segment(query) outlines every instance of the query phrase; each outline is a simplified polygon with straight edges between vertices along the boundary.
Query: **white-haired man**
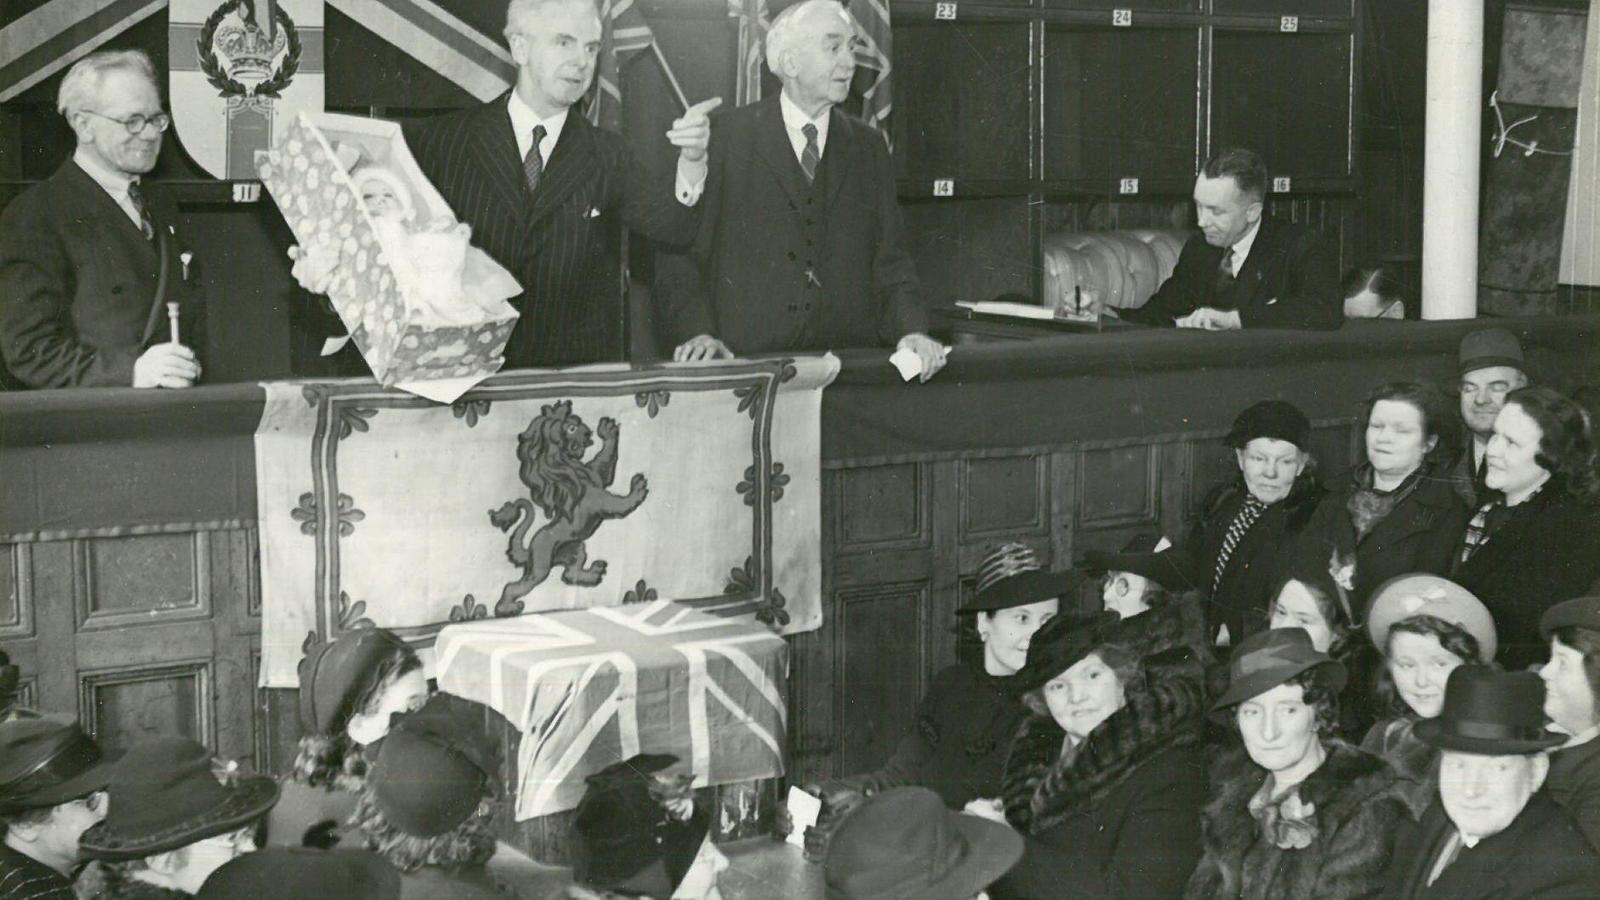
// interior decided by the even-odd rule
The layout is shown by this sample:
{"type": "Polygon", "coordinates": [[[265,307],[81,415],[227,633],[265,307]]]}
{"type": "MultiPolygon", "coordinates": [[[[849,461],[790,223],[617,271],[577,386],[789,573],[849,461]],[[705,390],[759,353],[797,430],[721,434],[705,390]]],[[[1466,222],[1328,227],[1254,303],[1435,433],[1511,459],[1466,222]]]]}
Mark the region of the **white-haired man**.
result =
{"type": "Polygon", "coordinates": [[[193,385],[203,372],[194,348],[202,347],[203,297],[183,261],[175,207],[142,178],[155,167],[170,116],[162,110],[156,72],[144,52],[123,50],[92,53],[71,67],[59,89],[58,108],[77,136],[75,153],[50,178],[25,190],[0,215],[0,389],[117,386],[181,388],[193,385]],[[171,340],[167,305],[178,303],[182,343],[171,340]]]}
{"type": "Polygon", "coordinates": [[[662,243],[680,245],[696,230],[710,130],[707,114],[721,100],[716,98],[693,105],[665,135],[679,151],[676,177],[657,177],[632,156],[618,136],[597,128],[570,111],[593,81],[602,32],[594,0],[512,0],[508,6],[505,33],[518,73],[510,94],[458,113],[407,124],[404,136],[418,163],[463,222],[473,226],[473,240],[519,279],[525,292],[510,301],[522,313],[505,349],[507,367],[577,364],[615,358],[621,345],[605,299],[616,296],[618,271],[613,238],[617,211],[629,228],[662,243]]]}
{"type": "Polygon", "coordinates": [[[896,344],[919,355],[924,381],[945,364],[944,348],[927,336],[914,265],[903,247],[893,165],[882,136],[835,107],[847,98],[854,69],[855,25],[835,0],[805,0],[777,15],[768,34],[766,60],[783,84],[781,94],[719,116],[712,146],[704,217],[690,257],[658,260],[661,311],[680,360],[896,344]]]}

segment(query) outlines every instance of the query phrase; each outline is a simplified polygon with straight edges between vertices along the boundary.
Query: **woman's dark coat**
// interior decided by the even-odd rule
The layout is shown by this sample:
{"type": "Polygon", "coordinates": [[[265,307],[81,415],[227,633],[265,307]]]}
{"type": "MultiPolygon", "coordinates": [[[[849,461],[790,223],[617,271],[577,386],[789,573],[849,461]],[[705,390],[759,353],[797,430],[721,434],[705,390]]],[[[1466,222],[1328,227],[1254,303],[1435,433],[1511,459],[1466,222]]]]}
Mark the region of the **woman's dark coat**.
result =
{"type": "Polygon", "coordinates": [[[1550,767],[1544,787],[1553,800],[1568,810],[1593,845],[1600,850],[1600,737],[1574,747],[1557,749],[1550,753],[1550,767]]]}
{"type": "Polygon", "coordinates": [[[977,664],[957,664],[940,671],[922,702],[913,730],[903,737],[891,759],[879,770],[842,779],[846,784],[870,794],[896,786],[917,785],[936,791],[950,808],[959,810],[973,799],[998,797],[1008,743],[1025,713],[1017,693],[1008,687],[1006,678],[989,675],[977,664]]]}
{"type": "Polygon", "coordinates": [[[1507,670],[1519,670],[1548,659],[1548,643],[1539,636],[1538,623],[1544,609],[1585,593],[1600,574],[1600,509],[1579,500],[1554,478],[1536,494],[1505,512],[1506,518],[1466,563],[1456,563],[1453,579],[1478,597],[1493,613],[1499,638],[1498,659],[1507,670]]]}
{"type": "Polygon", "coordinates": [[[1069,759],[1062,755],[1064,733],[1050,716],[1030,715],[1016,735],[1006,769],[1004,797],[1008,821],[1025,837],[1024,853],[1017,865],[988,891],[993,898],[1082,898],[1086,900],[1139,900],[1176,897],[1198,857],[1200,848],[1195,823],[1205,795],[1205,767],[1200,742],[1205,704],[1203,666],[1193,651],[1182,646],[1145,661],[1144,685],[1126,688],[1126,704],[1088,735],[1069,759]]]}
{"type": "Polygon", "coordinates": [[[1306,525],[1325,492],[1310,475],[1302,475],[1288,497],[1265,510],[1236,546],[1214,591],[1216,566],[1227,531],[1249,494],[1241,479],[1237,476],[1212,488],[1201,505],[1201,512],[1182,542],[1157,554],[1113,554],[1102,557],[1107,568],[1116,569],[1134,557],[1151,558],[1170,567],[1171,573],[1163,582],[1185,584],[1209,597],[1207,644],[1212,643],[1220,628],[1226,627],[1232,643],[1237,644],[1246,635],[1261,628],[1267,614],[1281,553],[1306,525]]]}
{"type": "Polygon", "coordinates": [[[1447,473],[1422,472],[1416,487],[1359,541],[1347,504],[1359,487],[1358,474],[1367,468],[1361,467],[1340,478],[1318,507],[1301,536],[1301,541],[1320,541],[1343,556],[1355,554],[1356,564],[1350,599],[1355,617],[1364,621],[1366,606],[1374,590],[1388,580],[1404,574],[1424,573],[1448,577],[1470,514],[1447,473]]]}
{"type": "Polygon", "coordinates": [[[1224,898],[1231,900],[1343,900],[1382,896],[1397,838],[1411,826],[1411,816],[1395,773],[1383,760],[1338,741],[1327,745],[1328,757],[1298,788],[1301,801],[1315,806],[1314,821],[1318,834],[1308,848],[1282,849],[1263,837],[1247,805],[1267,779],[1267,771],[1256,765],[1241,747],[1224,753],[1212,770],[1213,796],[1200,818],[1205,853],[1183,892],[1185,899],[1224,898]]]}

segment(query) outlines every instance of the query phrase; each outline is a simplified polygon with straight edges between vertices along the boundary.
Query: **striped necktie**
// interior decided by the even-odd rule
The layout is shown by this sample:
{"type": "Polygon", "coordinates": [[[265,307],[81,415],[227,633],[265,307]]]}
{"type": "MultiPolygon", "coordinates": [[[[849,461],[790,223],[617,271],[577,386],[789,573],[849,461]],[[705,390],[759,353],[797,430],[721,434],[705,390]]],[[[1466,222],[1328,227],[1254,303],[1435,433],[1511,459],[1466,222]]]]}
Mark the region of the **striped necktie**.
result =
{"type": "Polygon", "coordinates": [[[140,226],[146,240],[153,240],[155,236],[154,226],[145,203],[138,180],[133,180],[128,184],[127,193],[130,202],[139,214],[140,226]]]}
{"type": "Polygon", "coordinates": [[[523,161],[526,180],[530,194],[535,192],[541,178],[544,166],[544,160],[542,156],[540,146],[547,132],[543,124],[534,126],[532,133],[532,143],[523,161]]]}
{"type": "Polygon", "coordinates": [[[1266,504],[1250,494],[1246,499],[1228,528],[1218,553],[1213,582],[1213,595],[1219,588],[1223,575],[1232,556],[1243,537],[1267,508],[1266,504]]]}
{"type": "Polygon", "coordinates": [[[818,131],[815,125],[807,122],[802,128],[802,132],[806,139],[800,160],[808,181],[813,182],[820,161],[820,152],[817,141],[818,131]]]}

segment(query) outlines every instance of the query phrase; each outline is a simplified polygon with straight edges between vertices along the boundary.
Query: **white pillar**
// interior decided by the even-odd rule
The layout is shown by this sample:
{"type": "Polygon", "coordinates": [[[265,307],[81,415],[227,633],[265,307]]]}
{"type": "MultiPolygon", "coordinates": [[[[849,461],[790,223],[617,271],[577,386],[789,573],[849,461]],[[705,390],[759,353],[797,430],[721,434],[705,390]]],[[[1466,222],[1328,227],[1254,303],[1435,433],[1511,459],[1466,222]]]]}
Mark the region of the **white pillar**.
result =
{"type": "Polygon", "coordinates": [[[1474,318],[1477,309],[1481,131],[1484,23],[1484,0],[1429,0],[1427,46],[1422,273],[1422,315],[1424,319],[1474,318]]]}

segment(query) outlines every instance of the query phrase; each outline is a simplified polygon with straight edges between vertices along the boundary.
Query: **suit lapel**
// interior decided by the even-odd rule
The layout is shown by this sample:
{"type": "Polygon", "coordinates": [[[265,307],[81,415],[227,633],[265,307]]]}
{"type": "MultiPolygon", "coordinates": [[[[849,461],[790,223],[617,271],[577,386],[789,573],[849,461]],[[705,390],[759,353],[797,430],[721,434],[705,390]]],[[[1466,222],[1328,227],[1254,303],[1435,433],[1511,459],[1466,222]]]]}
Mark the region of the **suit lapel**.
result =
{"type": "Polygon", "coordinates": [[[527,186],[517,143],[505,101],[509,95],[503,95],[501,99],[489,105],[484,111],[481,121],[473,130],[471,148],[485,177],[491,185],[490,196],[500,197],[513,209],[524,210],[528,207],[520,201],[527,194],[527,186]]]}
{"type": "Polygon", "coordinates": [[[826,199],[826,208],[831,209],[842,190],[853,161],[851,155],[855,149],[850,131],[843,115],[834,107],[830,112],[828,142],[824,152],[821,171],[824,176],[824,191],[826,199]]]}
{"type": "MultiPolygon", "coordinates": [[[[762,159],[772,170],[775,178],[787,195],[792,205],[798,208],[803,200],[801,183],[804,179],[804,174],[795,155],[787,134],[777,96],[763,102],[755,126],[758,132],[757,142],[762,159]]],[[[833,125],[830,121],[830,140],[833,125]]]]}
{"type": "Polygon", "coordinates": [[[1269,298],[1262,298],[1266,263],[1275,256],[1275,232],[1270,226],[1270,220],[1263,214],[1254,242],[1242,268],[1236,275],[1243,293],[1240,307],[1253,306],[1260,300],[1269,298]]]}
{"type": "MultiPolygon", "coordinates": [[[[84,201],[93,212],[93,216],[101,220],[115,223],[111,227],[127,243],[138,248],[151,261],[158,259],[158,252],[155,242],[146,239],[140,226],[134,223],[127,213],[108,192],[85,171],[70,159],[65,165],[69,176],[68,183],[84,197],[84,201]]],[[[152,212],[152,225],[158,229],[164,227],[152,212]]],[[[147,199],[147,212],[150,203],[147,199]]]]}
{"type": "Polygon", "coordinates": [[[599,160],[591,125],[575,111],[569,114],[534,196],[528,224],[535,224],[547,216],[578,188],[591,182],[598,171],[599,160]]]}

